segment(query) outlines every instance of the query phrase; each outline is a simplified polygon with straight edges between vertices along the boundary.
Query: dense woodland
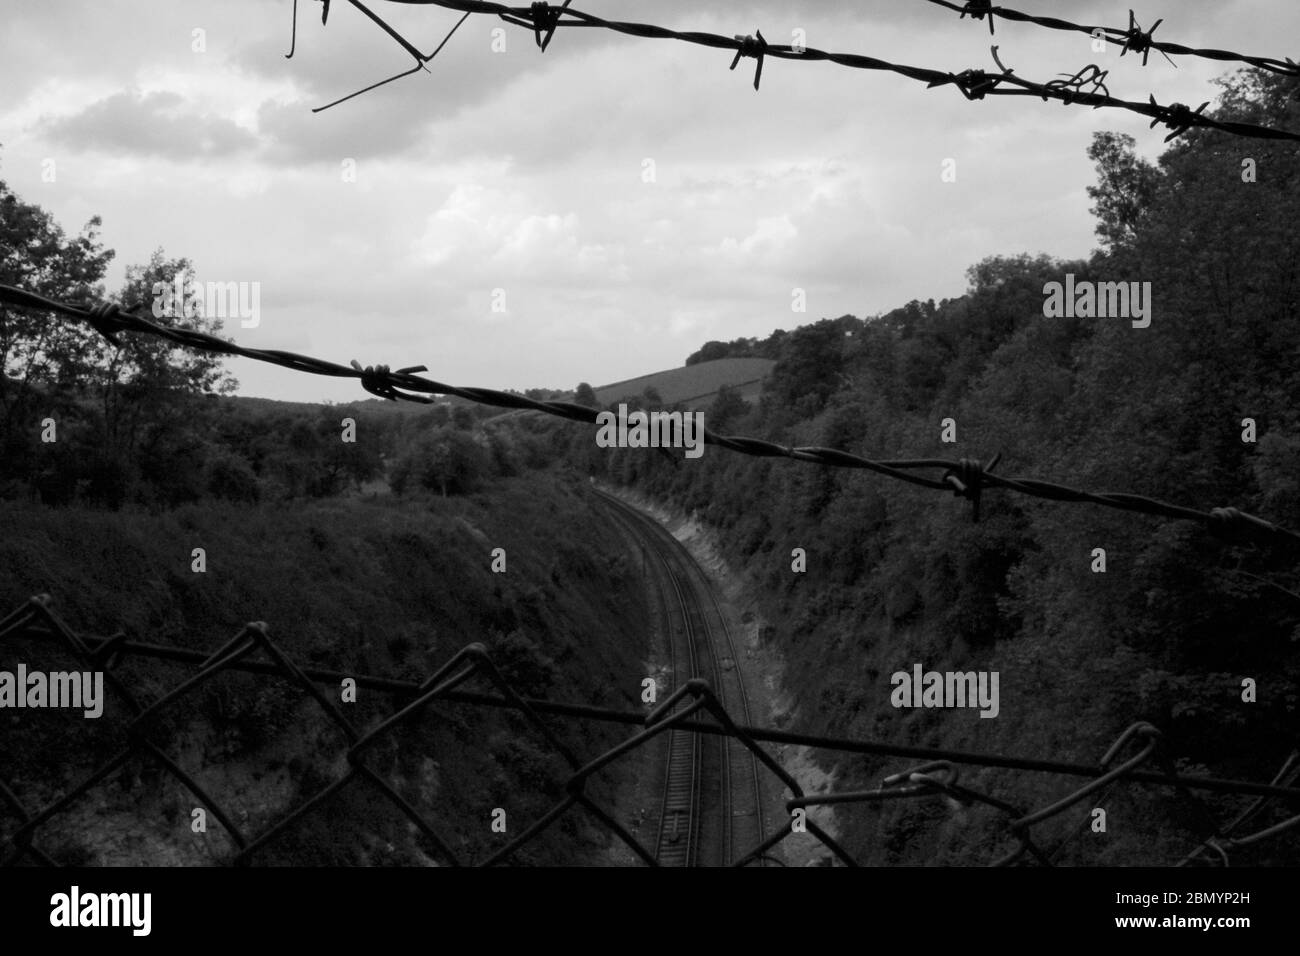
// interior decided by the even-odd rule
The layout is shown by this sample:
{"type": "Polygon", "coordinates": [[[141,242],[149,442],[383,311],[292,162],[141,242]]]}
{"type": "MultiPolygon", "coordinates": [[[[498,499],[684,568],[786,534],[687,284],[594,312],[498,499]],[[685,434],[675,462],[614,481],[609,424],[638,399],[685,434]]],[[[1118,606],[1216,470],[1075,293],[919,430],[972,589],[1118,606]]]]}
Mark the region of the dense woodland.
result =
{"type": "MultiPolygon", "coordinates": [[[[732,556],[768,598],[774,637],[786,650],[803,729],[900,742],[1096,761],[1130,722],[1146,719],[1164,730],[1168,751],[1187,770],[1270,780],[1296,745],[1300,592],[1296,550],[1224,542],[1197,524],[987,491],[977,525],[965,500],[863,473],[709,450],[701,460],[670,463],[654,452],[595,453],[577,438],[572,449],[592,470],[666,500],[722,531],[732,556]],[[889,675],[917,662],[933,669],[999,669],[1003,709],[997,720],[979,720],[973,712],[896,711],[889,704],[889,675]],[[808,573],[790,572],[794,547],[807,549],[808,573]],[[1241,702],[1243,677],[1259,682],[1257,703],[1241,702]],[[1107,573],[1092,573],[1092,549],[1106,549],[1107,573]]],[[[1300,528],[1300,240],[1300,149],[1195,132],[1174,141],[1155,166],[1138,158],[1127,137],[1098,133],[1089,152],[1099,175],[1090,190],[1101,248],[1084,262],[1024,254],[993,256],[969,268],[969,292],[954,300],[913,302],[878,317],[828,319],[761,342],[710,343],[694,356],[761,355],[780,359],[757,408],[715,407],[705,420],[716,431],[844,449],[875,458],[989,458],[1001,451],[1000,474],[1036,477],[1090,490],[1136,492],[1204,510],[1231,505],[1293,529],[1300,528]],[[1155,318],[1146,330],[1120,318],[1043,318],[1044,285],[1068,273],[1082,279],[1152,282],[1155,318]],[[942,444],[940,422],[956,420],[958,443],[942,444]],[[1257,442],[1243,442],[1244,418],[1256,421],[1257,442]],[[1245,159],[1253,159],[1258,181],[1243,181],[1245,159]]],[[[901,800],[851,814],[857,849],[874,863],[984,861],[994,856],[990,827],[956,826],[948,810],[901,800]]],[[[1110,799],[1113,840],[1069,842],[1059,859],[1075,862],[1175,862],[1199,824],[1196,814],[1171,793],[1119,788],[1110,799]]],[[[1300,118],[1291,82],[1246,73],[1227,82],[1221,107],[1225,116],[1284,126],[1300,118]]],[[[1067,792],[1068,782],[966,769],[963,779],[1021,806],[1042,806],[1067,792]]],[[[841,785],[872,785],[899,764],[857,759],[840,764],[841,785]]],[[[1233,855],[1237,861],[1297,860],[1280,839],[1233,855]]],[[[1244,800],[1215,798],[1220,820],[1244,800]]]]}
{"type": "MultiPolygon", "coordinates": [[[[674,461],[654,450],[599,450],[585,427],[530,414],[501,416],[464,403],[405,409],[377,402],[317,407],[223,397],[234,385],[222,364],[129,337],[115,349],[87,329],[0,307],[0,494],[26,530],[120,510],[163,521],[174,508],[255,524],[269,514],[383,507],[442,514],[464,496],[489,511],[495,495],[536,481],[548,496],[588,475],[636,488],[710,525],[752,585],[784,657],[801,731],[1094,763],[1131,722],[1152,721],[1180,770],[1270,780],[1296,745],[1300,587],[1295,551],[1222,540],[1198,524],[986,491],[977,523],[966,500],[859,472],[708,450],[700,460],[674,461]],[[927,668],[999,670],[1002,701],[998,720],[980,720],[974,711],[897,710],[889,705],[889,675],[919,662],[927,668]],[[40,442],[44,417],[59,421],[59,442],[40,442]],[[345,417],[358,421],[358,442],[339,441],[345,417]],[[790,571],[794,547],[807,550],[807,573],[790,571]],[[1257,702],[1241,701],[1242,678],[1258,681],[1257,702]],[[1106,549],[1106,573],[1094,572],[1094,548],[1106,549]]],[[[1300,234],[1300,149],[1195,130],[1176,139],[1154,165],[1139,158],[1129,137],[1099,132],[1088,152],[1098,171],[1091,195],[1100,246],[1086,261],[1004,251],[968,268],[969,291],[954,300],[912,302],[880,316],[834,318],[757,339],[705,343],[686,363],[750,355],[778,360],[757,405],[724,390],[704,413],[711,430],[848,450],[874,458],[1002,458],[996,470],[1093,490],[1141,493],[1202,510],[1230,506],[1300,529],[1300,234]],[[1070,273],[1080,280],[1152,282],[1154,319],[1142,330],[1119,318],[1044,318],[1044,285],[1070,273]],[[942,443],[940,422],[955,419],[957,443],[942,443]],[[1245,418],[1255,420],[1256,441],[1242,441],[1245,418]]],[[[846,843],[869,863],[983,863],[1008,848],[995,811],[954,811],[939,801],[899,801],[839,811],[846,843]]],[[[1088,811],[1043,826],[1041,835],[1060,863],[1173,863],[1204,835],[1198,808],[1169,790],[1117,786],[1100,801],[1112,819],[1108,840],[1078,833],[1088,811]]],[[[0,280],[62,298],[98,298],[108,258],[93,222],[75,239],[0,183],[0,280]]],[[[1221,116],[1293,129],[1300,121],[1292,83],[1247,71],[1224,81],[1221,116]]],[[[1069,793],[1071,780],[965,768],[961,782],[1028,809],[1069,793]]],[[[842,787],[873,786],[900,762],[820,754],[842,787]]],[[[127,304],[192,264],[157,253],[115,298],[127,304]]],[[[1295,863],[1300,859],[1283,838],[1234,852],[1234,862],[1295,863]]],[[[555,658],[544,624],[536,619],[516,640],[555,658]]],[[[1204,798],[1221,821],[1247,805],[1243,797],[1204,798]]],[[[173,319],[218,332],[216,321],[173,319]]],[[[653,393],[624,400],[654,408],[653,393]]],[[[32,552],[10,546],[7,564],[32,552]]],[[[595,403],[585,382],[575,398],[595,403]]],[[[1256,824],[1282,818],[1270,808],[1256,824]]]]}

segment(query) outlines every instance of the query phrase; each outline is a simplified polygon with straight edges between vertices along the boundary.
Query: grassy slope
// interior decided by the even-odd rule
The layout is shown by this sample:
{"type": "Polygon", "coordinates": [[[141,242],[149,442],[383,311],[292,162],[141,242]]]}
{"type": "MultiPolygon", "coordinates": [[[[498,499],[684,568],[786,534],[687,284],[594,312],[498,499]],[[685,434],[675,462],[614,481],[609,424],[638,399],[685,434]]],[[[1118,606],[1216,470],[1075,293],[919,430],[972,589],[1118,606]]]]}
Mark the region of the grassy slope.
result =
{"type": "MultiPolygon", "coordinates": [[[[616,706],[637,706],[645,612],[616,539],[580,502],[579,490],[552,476],[533,474],[461,501],[330,501],[304,506],[247,508],[207,504],[156,516],[0,505],[0,606],[7,611],[38,591],[52,594],[56,612],[79,631],[107,634],[120,628],[136,639],[214,650],[248,620],[266,621],[273,639],[297,662],[361,673],[423,679],[460,647],[482,639],[525,693],[616,706]],[[490,551],[506,548],[508,573],[490,573],[490,551]],[[190,572],[190,550],[207,549],[207,574],[190,572]]],[[[321,716],[315,702],[274,680],[223,674],[170,710],[153,737],[198,777],[248,832],[257,833],[344,771],[342,735],[321,716]]],[[[511,835],[558,800],[565,766],[513,715],[459,705],[444,705],[401,734],[404,747],[378,746],[369,763],[431,819],[454,849],[474,860],[506,839],[488,828],[492,808],[506,808],[511,835]]],[[[70,861],[195,863],[222,856],[229,844],[214,820],[205,839],[187,832],[193,798],[166,777],[133,763],[43,829],[37,843],[70,861]]],[[[262,854],[257,862],[407,863],[423,861],[430,847],[367,786],[355,785],[262,854]]],[[[93,758],[121,737],[122,711],[111,702],[99,722],[29,711],[10,717],[0,743],[0,767],[29,805],[37,805],[91,767],[93,758]]],[[[524,856],[525,862],[596,858],[605,839],[570,816],[524,856]]],[[[182,681],[193,669],[136,659],[117,668],[124,682],[148,698],[182,681]]],[[[20,661],[49,670],[75,666],[43,644],[0,648],[0,669],[20,661]]],[[[364,689],[346,715],[363,728],[393,712],[395,700],[364,689]]],[[[567,720],[554,726],[581,758],[589,758],[613,741],[567,720]]]]}
{"type": "Polygon", "coordinates": [[[629,395],[639,395],[649,386],[657,390],[666,405],[682,402],[696,408],[705,407],[712,401],[715,394],[723,385],[735,385],[743,398],[753,401],[761,390],[761,380],[767,377],[775,363],[771,360],[752,358],[732,358],[700,363],[687,367],[670,369],[599,387],[594,389],[598,402],[607,404],[629,395]]]}

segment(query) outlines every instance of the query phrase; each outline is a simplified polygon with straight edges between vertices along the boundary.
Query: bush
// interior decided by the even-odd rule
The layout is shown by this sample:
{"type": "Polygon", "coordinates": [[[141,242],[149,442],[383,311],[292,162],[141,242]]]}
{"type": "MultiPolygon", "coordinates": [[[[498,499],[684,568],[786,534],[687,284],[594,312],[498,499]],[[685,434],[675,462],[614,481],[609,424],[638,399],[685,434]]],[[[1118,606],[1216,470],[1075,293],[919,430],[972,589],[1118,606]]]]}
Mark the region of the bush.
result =
{"type": "Polygon", "coordinates": [[[214,497],[231,501],[255,503],[259,500],[260,490],[257,478],[249,462],[242,455],[229,454],[218,456],[208,463],[206,485],[208,494],[214,497]]]}
{"type": "Polygon", "coordinates": [[[479,437],[453,428],[443,427],[435,430],[420,439],[395,462],[389,477],[391,488],[400,495],[417,487],[437,491],[444,497],[450,494],[466,494],[478,489],[488,472],[488,454],[479,437]]]}

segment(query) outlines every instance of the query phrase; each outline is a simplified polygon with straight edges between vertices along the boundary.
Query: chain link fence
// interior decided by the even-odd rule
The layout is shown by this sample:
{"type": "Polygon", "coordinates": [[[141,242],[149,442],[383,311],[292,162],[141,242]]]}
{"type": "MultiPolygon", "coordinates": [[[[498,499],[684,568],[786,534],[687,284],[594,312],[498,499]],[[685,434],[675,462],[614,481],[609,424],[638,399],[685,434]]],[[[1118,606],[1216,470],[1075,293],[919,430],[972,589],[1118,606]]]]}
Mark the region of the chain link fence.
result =
{"type": "Polygon", "coordinates": [[[758,844],[738,851],[733,866],[772,860],[777,846],[792,839],[817,841],[839,864],[859,865],[843,843],[812,819],[811,809],[902,800],[945,800],[955,807],[985,806],[996,813],[1003,850],[989,864],[1051,865],[1060,847],[1048,848],[1034,830],[1088,799],[1122,785],[1158,786],[1189,805],[1197,818],[1196,840],[1181,864],[1229,864],[1233,850],[1294,835],[1300,817],[1281,810],[1299,799],[1300,754],[1292,753],[1269,783],[1179,775],[1156,727],[1138,722],[1123,732],[1095,766],[812,736],[735,723],[705,680],[688,679],[648,712],[608,709],[573,703],[525,698],[509,683],[481,643],[466,645],[419,682],[311,668],[294,661],[268,634],[265,623],[251,622],[213,652],[127,640],[123,633],[104,638],[78,634],[52,610],[49,596],[37,595],[0,621],[0,646],[68,655],[86,670],[101,671],[113,704],[103,709],[121,722],[127,743],[45,805],[33,807],[28,789],[0,769],[0,860],[5,866],[61,863],[41,842],[52,822],[131,760],[151,765],[180,785],[227,833],[235,851],[222,861],[236,866],[256,863],[258,853],[348,788],[357,787],[401,814],[429,842],[440,865],[467,864],[429,807],[402,795],[367,759],[371,751],[440,702],[513,711],[568,769],[558,801],[476,864],[487,866],[515,862],[517,853],[568,814],[582,814],[647,865],[658,865],[653,853],[620,819],[619,810],[591,796],[591,779],[617,761],[633,759],[655,740],[671,730],[728,737],[750,751],[785,793],[784,820],[758,844]],[[319,716],[343,735],[343,769],[311,796],[256,833],[240,825],[228,807],[153,736],[168,711],[222,673],[236,671],[291,685],[314,700],[319,716]],[[870,789],[809,795],[764,744],[791,743],[833,753],[871,754],[918,761],[870,789]],[[1069,794],[1040,809],[1022,808],[960,783],[963,764],[1088,779],[1069,794]],[[189,676],[168,690],[148,696],[119,678],[118,665],[129,657],[167,661],[185,666],[189,676]],[[393,708],[364,728],[348,718],[326,689],[350,677],[361,688],[382,692],[393,700],[393,708]],[[593,756],[575,753],[556,730],[558,719],[601,722],[628,734],[617,745],[593,756]],[[1254,795],[1254,803],[1222,825],[1200,797],[1205,793],[1254,795]]]}

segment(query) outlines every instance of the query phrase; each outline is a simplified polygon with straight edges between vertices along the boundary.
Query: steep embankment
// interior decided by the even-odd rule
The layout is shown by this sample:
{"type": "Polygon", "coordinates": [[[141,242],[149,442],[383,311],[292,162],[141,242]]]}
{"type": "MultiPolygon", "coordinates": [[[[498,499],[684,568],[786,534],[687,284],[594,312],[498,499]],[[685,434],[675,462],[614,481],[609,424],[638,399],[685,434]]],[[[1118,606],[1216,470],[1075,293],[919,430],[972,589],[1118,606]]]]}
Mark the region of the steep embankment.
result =
{"type": "MultiPolygon", "coordinates": [[[[635,708],[644,646],[642,594],[618,539],[562,479],[534,473],[464,499],[345,501],[269,507],[203,505],[155,515],[0,505],[0,608],[7,612],[38,592],[50,593],[55,611],[76,630],[212,651],[250,620],[267,621],[270,635],[297,664],[421,681],[467,643],[485,641],[507,676],[523,694],[635,708]],[[207,572],[190,570],[194,548],[205,549],[207,572]],[[490,570],[494,548],[505,549],[506,573],[490,570]]],[[[149,736],[191,773],[247,834],[257,835],[346,771],[345,740],[309,697],[277,679],[223,673],[169,708],[149,736]]],[[[504,711],[446,703],[369,752],[368,763],[429,820],[462,860],[481,859],[561,799],[567,765],[520,719],[504,711]],[[492,810],[507,810],[507,834],[490,831],[492,810]]],[[[190,832],[194,798],[166,774],[134,760],[40,830],[35,843],[65,862],[192,864],[224,859],[233,846],[210,813],[205,837],[190,832]]],[[[364,783],[354,783],[258,854],[253,862],[412,864],[439,856],[403,815],[364,783]]],[[[28,807],[43,806],[124,742],[121,702],[111,699],[99,720],[33,711],[6,713],[0,747],[2,775],[28,807]]],[[[608,836],[573,811],[520,854],[520,862],[578,862],[603,858],[608,836]]],[[[130,657],[114,672],[145,701],[155,698],[194,673],[194,667],[130,657]]],[[[75,663],[43,641],[0,646],[0,668],[74,669],[75,663]]],[[[400,700],[362,688],[356,703],[340,705],[353,725],[364,730],[394,712],[400,700]]],[[[615,737],[583,723],[552,721],[561,738],[584,760],[613,744],[615,737]]],[[[635,766],[623,760],[593,787],[606,806],[635,766]]]]}
{"type": "MultiPolygon", "coordinates": [[[[705,457],[699,485],[680,497],[650,499],[642,489],[622,488],[619,493],[670,516],[677,537],[698,539],[705,565],[726,565],[740,574],[726,589],[745,617],[744,633],[754,658],[768,661],[773,676],[770,721],[798,732],[866,740],[897,746],[956,750],[1093,765],[1128,725],[1146,719],[1165,730],[1172,722],[1157,708],[1159,671],[1118,641],[1106,645],[1075,627],[979,645],[949,638],[917,594],[936,594],[935,575],[922,564],[914,575],[884,573],[887,559],[902,546],[867,532],[851,537],[863,524],[839,508],[816,525],[787,510],[771,520],[755,508],[765,546],[754,548],[749,526],[718,527],[702,520],[714,507],[702,492],[712,488],[730,501],[757,501],[751,483],[732,474],[708,484],[708,468],[729,459],[705,457]],[[999,672],[1001,679],[998,718],[983,720],[974,709],[898,709],[891,700],[891,674],[909,670],[916,661],[928,669],[999,672]],[[792,572],[790,550],[805,547],[810,565],[806,575],[792,572]],[[680,498],[688,497],[703,504],[697,512],[680,498]]],[[[835,833],[860,862],[872,865],[983,865],[1015,849],[1007,812],[979,805],[960,806],[940,797],[840,805],[833,812],[835,833]]],[[[1061,865],[1121,865],[1177,862],[1197,845],[1200,822],[1195,806],[1164,789],[1120,783],[1035,828],[1034,838],[1061,865]],[[1107,831],[1090,829],[1094,807],[1107,811],[1107,831]]],[[[809,790],[868,790],[922,760],[788,749],[780,758],[809,790]]],[[[1084,783],[1078,777],[966,765],[959,767],[961,784],[1027,812],[1059,801],[1084,783]]],[[[1167,731],[1164,740],[1179,772],[1269,780],[1277,750],[1251,731],[1266,726],[1267,713],[1233,727],[1242,742],[1242,762],[1253,759],[1259,766],[1204,761],[1186,740],[1167,731]]],[[[1185,685],[1238,701],[1241,683],[1234,674],[1210,673],[1185,685]]],[[[1201,794],[1200,799],[1221,820],[1229,819],[1249,804],[1248,798],[1201,794]]],[[[1253,857],[1237,849],[1243,862],[1287,862],[1287,846],[1281,843],[1253,857]]],[[[1131,740],[1121,759],[1140,750],[1131,740]]],[[[862,507],[871,506],[873,495],[864,490],[862,507]]],[[[956,549],[964,539],[955,535],[947,540],[956,549]]],[[[1279,823],[1280,812],[1263,820],[1279,823]]]]}

